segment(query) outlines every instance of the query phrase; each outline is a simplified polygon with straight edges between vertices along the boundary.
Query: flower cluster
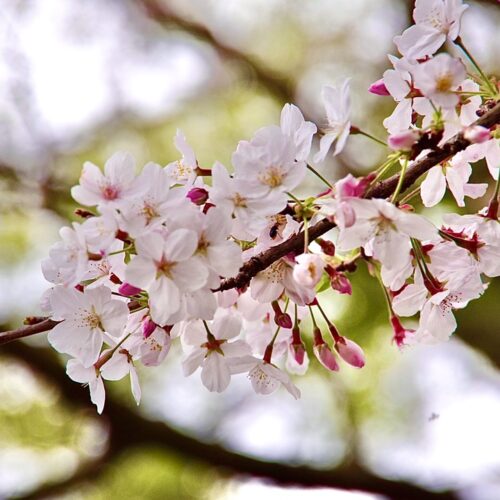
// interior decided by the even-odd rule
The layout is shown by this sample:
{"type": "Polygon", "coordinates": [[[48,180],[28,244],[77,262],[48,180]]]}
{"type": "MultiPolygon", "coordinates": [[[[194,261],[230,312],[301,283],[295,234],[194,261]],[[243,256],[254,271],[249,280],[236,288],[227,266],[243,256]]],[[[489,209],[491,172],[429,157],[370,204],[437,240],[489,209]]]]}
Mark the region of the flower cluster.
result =
{"type": "Polygon", "coordinates": [[[359,179],[349,175],[335,183],[322,177],[310,162],[323,162],[334,144],[332,155],[340,154],[351,133],[373,137],[351,124],[349,79],[323,88],[327,126],[320,130],[291,103],[282,109],[280,125],[267,126],[236,146],[230,170],[217,161],[212,168],[202,168],[181,131],[174,139],[181,158],[165,166],[149,162],[138,174],[132,155],[116,152],[101,169],[92,163],[85,163],[78,185],[71,190],[82,222],[63,228],[41,269],[52,286],[43,297],[42,306],[57,324],[48,335],[53,348],[70,356],[66,372],[75,381],[89,384],[92,399],[101,413],[105,398],[104,380],[117,380],[129,375],[133,397],[139,402],[141,394],[136,365],[157,366],[167,357],[172,342],[179,342],[183,352],[182,366],[186,377],[199,370],[202,383],[210,391],[223,392],[235,374],[246,373],[256,393],[269,394],[282,386],[296,399],[301,395],[290,376],[307,372],[310,354],[328,371],[340,370],[339,360],[358,369],[366,364],[362,347],[340,333],[321,306],[321,293],[329,288],[340,294],[352,294],[348,273],[354,271],[358,261],[364,261],[380,284],[388,304],[394,340],[399,347],[417,342],[432,343],[447,340],[457,327],[453,311],[484,293],[488,278],[500,276],[500,225],[498,218],[500,155],[499,130],[473,124],[500,99],[497,84],[480,70],[459,38],[460,19],[466,7],[460,0],[417,0],[414,14],[415,24],[394,40],[402,57],[388,56],[393,67],[369,87],[370,92],[396,100],[395,111],[383,121],[388,133],[387,145],[387,160],[372,174],[359,179]],[[465,206],[465,198],[484,198],[489,185],[469,183],[473,168],[483,158],[493,179],[492,196],[475,215],[445,214],[439,228],[407,202],[420,193],[425,208],[440,203],[448,187],[459,207],[465,206]],[[462,150],[430,168],[422,184],[405,196],[405,176],[429,151],[439,147],[458,133],[465,143],[462,150]],[[309,172],[325,183],[326,191],[302,199],[293,193],[309,172]],[[369,190],[393,172],[399,172],[399,183],[383,198],[372,198],[369,190]],[[239,280],[237,286],[226,286],[240,271],[276,251],[276,256],[262,269],[239,280]],[[444,53],[434,55],[447,39],[466,54],[468,60],[444,53]],[[319,238],[312,230],[326,220],[337,229],[319,238]],[[404,327],[402,317],[419,316],[415,329],[404,327]],[[310,317],[312,328],[306,329],[303,322],[310,317]],[[469,63],[476,72],[465,71],[469,63]]]}

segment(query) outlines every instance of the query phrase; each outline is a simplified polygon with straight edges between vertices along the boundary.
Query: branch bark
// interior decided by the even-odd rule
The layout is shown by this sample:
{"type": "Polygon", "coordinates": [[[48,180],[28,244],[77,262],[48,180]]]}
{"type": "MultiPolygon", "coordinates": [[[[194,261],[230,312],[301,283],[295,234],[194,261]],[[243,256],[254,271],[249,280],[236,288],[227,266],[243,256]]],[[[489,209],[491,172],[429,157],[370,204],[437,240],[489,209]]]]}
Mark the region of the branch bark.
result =
{"type": "MultiPolygon", "coordinates": [[[[210,466],[217,466],[238,474],[260,477],[282,485],[292,485],[308,487],[327,487],[363,491],[383,495],[391,499],[422,500],[428,499],[445,500],[458,499],[454,491],[432,492],[407,482],[389,480],[377,476],[357,465],[326,470],[319,470],[304,466],[293,466],[275,462],[263,461],[230,451],[218,445],[199,441],[179,432],[162,422],[149,420],[139,415],[128,407],[109,397],[103,415],[109,420],[110,436],[108,453],[114,456],[132,447],[153,446],[169,449],[178,454],[204,462],[210,466]]],[[[7,346],[4,351],[26,362],[28,366],[58,388],[68,404],[81,408],[91,408],[87,389],[77,385],[67,378],[54,352],[45,348],[36,348],[20,343],[7,346]]],[[[27,498],[42,498],[49,495],[52,491],[62,491],[54,485],[43,489],[47,495],[31,495],[27,498]]]]}

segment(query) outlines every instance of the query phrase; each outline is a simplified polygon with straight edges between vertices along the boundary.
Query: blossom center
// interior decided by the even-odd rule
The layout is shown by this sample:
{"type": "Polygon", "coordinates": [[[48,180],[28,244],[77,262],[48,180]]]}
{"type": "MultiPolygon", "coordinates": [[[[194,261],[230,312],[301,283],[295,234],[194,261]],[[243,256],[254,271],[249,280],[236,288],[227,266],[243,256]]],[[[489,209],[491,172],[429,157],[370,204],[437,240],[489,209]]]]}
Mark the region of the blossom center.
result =
{"type": "Polygon", "coordinates": [[[82,323],[89,327],[89,328],[94,329],[98,328],[103,329],[102,327],[100,318],[93,308],[89,311],[86,311],[86,315],[85,313],[82,318],[82,323]]]}
{"type": "Polygon", "coordinates": [[[281,258],[263,271],[265,278],[274,283],[278,283],[283,280],[285,271],[288,266],[281,258]]]}
{"type": "Polygon", "coordinates": [[[162,275],[167,276],[165,277],[171,278],[171,272],[173,268],[175,265],[175,263],[164,260],[163,260],[157,264],[157,276],[162,275]]]}
{"type": "Polygon", "coordinates": [[[202,233],[199,238],[197,250],[200,254],[206,255],[208,247],[209,247],[209,242],[206,238],[205,234],[203,233],[202,233]]]}
{"type": "Polygon", "coordinates": [[[449,73],[444,73],[437,78],[436,83],[436,90],[439,92],[447,92],[451,90],[453,83],[453,75],[449,73]]]}
{"type": "Polygon", "coordinates": [[[238,192],[234,194],[232,199],[235,206],[236,207],[246,208],[247,207],[246,198],[242,197],[238,192]]]}
{"type": "Polygon", "coordinates": [[[176,178],[179,179],[185,178],[192,174],[194,169],[190,166],[185,165],[180,159],[176,163],[176,168],[173,173],[176,178]]]}
{"type": "Polygon", "coordinates": [[[146,219],[148,223],[159,215],[155,207],[150,204],[145,203],[142,209],[142,213],[146,219]]]}
{"type": "Polygon", "coordinates": [[[113,200],[117,199],[119,195],[119,191],[117,187],[112,185],[106,185],[101,188],[102,196],[107,200],[113,200]]]}
{"type": "Polygon", "coordinates": [[[259,174],[259,180],[264,184],[272,188],[279,187],[282,183],[284,175],[282,169],[277,166],[271,166],[264,171],[259,174]]]}

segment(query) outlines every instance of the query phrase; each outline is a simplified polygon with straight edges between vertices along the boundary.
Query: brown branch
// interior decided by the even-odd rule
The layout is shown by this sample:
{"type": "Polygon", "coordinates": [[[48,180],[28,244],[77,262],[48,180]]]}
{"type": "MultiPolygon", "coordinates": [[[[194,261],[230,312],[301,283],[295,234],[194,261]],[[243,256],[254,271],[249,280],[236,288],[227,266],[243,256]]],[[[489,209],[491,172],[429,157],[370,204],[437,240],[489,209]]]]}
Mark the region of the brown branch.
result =
{"type": "Polygon", "coordinates": [[[150,18],[163,25],[171,25],[178,28],[207,43],[213,47],[221,57],[239,62],[249,69],[252,75],[281,102],[292,102],[294,98],[294,87],[292,83],[283,76],[268,68],[264,68],[246,54],[216,38],[212,32],[205,26],[199,23],[187,19],[180,16],[163,1],[159,0],[138,0],[137,4],[142,7],[150,18]]]}
{"type": "MultiPolygon", "coordinates": [[[[433,499],[445,500],[458,498],[454,491],[432,492],[407,482],[389,480],[377,476],[357,465],[326,470],[313,469],[309,467],[288,465],[282,463],[263,461],[230,451],[218,445],[199,441],[179,432],[162,422],[149,420],[139,415],[128,407],[108,397],[103,415],[109,422],[110,433],[109,452],[114,456],[123,451],[128,451],[134,447],[152,446],[168,449],[191,460],[195,459],[203,462],[207,465],[224,468],[234,473],[260,477],[282,485],[295,485],[309,487],[327,487],[363,491],[383,495],[392,499],[418,500],[433,499]]],[[[35,348],[19,343],[7,346],[4,351],[25,361],[31,369],[36,371],[50,382],[57,386],[68,404],[81,408],[91,408],[87,389],[72,382],[65,374],[64,370],[58,363],[57,357],[53,351],[45,348],[35,348]]],[[[56,485],[52,485],[52,489],[58,492],[56,485]]],[[[32,494],[29,498],[42,498],[32,494]]]]}
{"type": "MultiPolygon", "coordinates": [[[[252,258],[241,267],[237,276],[224,280],[218,290],[226,290],[245,287],[255,275],[282,257],[292,252],[298,253],[302,251],[304,243],[304,233],[301,232],[282,243],[271,248],[252,258]]],[[[420,176],[436,165],[448,159],[471,144],[470,142],[463,138],[462,133],[447,141],[442,147],[437,147],[421,159],[417,161],[407,170],[402,187],[402,192],[412,185],[420,176]]],[[[366,198],[387,198],[392,194],[399,180],[399,173],[374,185],[365,195],[366,198]]],[[[496,106],[475,122],[475,125],[480,125],[488,128],[500,123],[500,102],[496,106]]],[[[309,228],[310,242],[335,227],[335,224],[324,219],[309,228]]]]}
{"type": "Polygon", "coordinates": [[[0,334],[0,345],[8,343],[12,341],[50,330],[56,326],[60,322],[54,321],[48,318],[43,317],[41,318],[37,318],[38,320],[35,324],[31,324],[19,328],[14,330],[2,332],[0,334]]]}
{"type": "MultiPolygon", "coordinates": [[[[217,290],[227,290],[247,286],[252,278],[281,258],[290,253],[300,253],[304,245],[304,233],[300,232],[287,240],[253,257],[242,266],[236,276],[225,280],[217,290]]],[[[435,165],[448,159],[471,144],[459,134],[447,142],[441,147],[437,147],[421,159],[413,163],[406,173],[402,188],[402,192],[409,187],[423,174],[435,165]]],[[[6,342],[51,329],[57,323],[48,321],[42,325],[44,329],[40,329],[40,325],[22,327],[16,330],[0,333],[0,345],[6,342]]],[[[397,184],[400,174],[396,174],[390,178],[380,182],[367,191],[365,198],[385,198],[391,195],[397,184]]],[[[500,123],[500,102],[495,107],[486,113],[473,124],[490,128],[500,123]]],[[[321,236],[336,225],[324,218],[309,229],[310,242],[321,236]]]]}

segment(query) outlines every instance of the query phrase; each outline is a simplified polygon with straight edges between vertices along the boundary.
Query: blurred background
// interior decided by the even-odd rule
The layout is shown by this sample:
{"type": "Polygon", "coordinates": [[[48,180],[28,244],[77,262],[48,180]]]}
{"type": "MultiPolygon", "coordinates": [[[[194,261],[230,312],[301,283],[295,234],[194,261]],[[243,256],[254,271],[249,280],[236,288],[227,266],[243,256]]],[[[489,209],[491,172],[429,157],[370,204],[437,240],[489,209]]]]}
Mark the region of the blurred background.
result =
{"type": "MultiPolygon", "coordinates": [[[[324,374],[313,362],[307,375],[295,380],[304,395],[298,403],[282,390],[270,397],[256,397],[245,378],[236,378],[227,393],[219,395],[206,392],[197,374],[185,380],[174,348],[161,368],[142,370],[143,402],[138,409],[132,401],[127,383],[107,383],[108,400],[104,416],[98,417],[85,389],[64,376],[64,359],[48,348],[44,334],[0,348],[0,498],[151,499],[287,499],[459,498],[492,500],[500,498],[500,358],[500,280],[493,281],[484,297],[458,313],[459,329],[448,344],[399,351],[392,343],[383,297],[377,285],[362,266],[353,276],[353,299],[331,295],[328,310],[342,331],[362,345],[367,353],[367,366],[359,372],[344,365],[337,375],[324,374]],[[344,487],[372,493],[344,492],[344,487]]],[[[352,75],[353,123],[383,138],[382,119],[393,111],[393,100],[368,94],[367,88],[389,65],[386,54],[395,52],[391,38],[411,24],[411,2],[399,0],[39,0],[0,0],[0,331],[20,325],[25,316],[39,313],[38,299],[47,286],[40,272],[40,260],[45,257],[61,226],[75,219],[68,188],[76,183],[84,160],[102,165],[111,152],[122,149],[133,152],[140,166],[151,159],[163,165],[179,157],[172,140],[177,127],[183,130],[204,167],[218,159],[227,165],[239,139],[249,139],[258,127],[278,122],[282,104],[293,101],[320,126],[324,120],[319,97],[321,86],[352,75]]],[[[488,73],[500,73],[500,8],[497,1],[472,1],[463,21],[462,39],[488,73]]],[[[355,135],[343,154],[321,168],[331,180],[351,172],[358,176],[374,168],[383,160],[383,148],[355,135]]],[[[427,215],[438,220],[442,210],[454,210],[450,200],[427,215]]],[[[486,169],[478,163],[473,180],[487,179],[486,169]]]]}

